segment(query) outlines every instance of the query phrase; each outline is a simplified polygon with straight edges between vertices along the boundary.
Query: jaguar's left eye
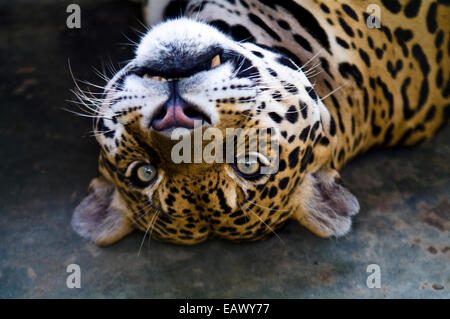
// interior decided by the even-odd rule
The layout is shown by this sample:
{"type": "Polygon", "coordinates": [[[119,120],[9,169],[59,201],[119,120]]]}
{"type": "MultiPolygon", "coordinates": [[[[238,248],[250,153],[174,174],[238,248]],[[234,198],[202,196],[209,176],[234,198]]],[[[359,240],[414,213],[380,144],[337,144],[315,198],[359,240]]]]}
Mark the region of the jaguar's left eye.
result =
{"type": "Polygon", "coordinates": [[[210,69],[213,69],[220,65],[221,63],[220,55],[217,55],[212,59],[210,69]]]}
{"type": "Polygon", "coordinates": [[[137,166],[134,170],[134,180],[138,183],[136,184],[146,185],[150,183],[156,178],[157,172],[156,167],[150,164],[144,163],[144,164],[137,166]]]}
{"type": "Polygon", "coordinates": [[[236,165],[235,163],[235,168],[241,176],[242,176],[247,179],[252,179],[256,178],[260,176],[260,164],[258,160],[253,158],[254,159],[248,158],[250,159],[240,158],[242,159],[238,159],[236,165]]]}

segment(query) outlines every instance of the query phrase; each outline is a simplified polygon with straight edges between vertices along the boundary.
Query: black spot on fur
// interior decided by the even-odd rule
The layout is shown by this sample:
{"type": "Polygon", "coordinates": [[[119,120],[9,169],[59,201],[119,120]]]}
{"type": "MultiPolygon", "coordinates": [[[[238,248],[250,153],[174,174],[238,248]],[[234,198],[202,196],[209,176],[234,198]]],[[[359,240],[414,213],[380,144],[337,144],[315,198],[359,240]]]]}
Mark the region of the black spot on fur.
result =
{"type": "Polygon", "coordinates": [[[300,101],[299,104],[300,109],[303,119],[306,119],[307,117],[308,112],[307,108],[307,104],[300,101]]]}
{"type": "MultiPolygon", "coordinates": [[[[329,67],[329,63],[328,62],[325,58],[321,57],[320,59],[322,68],[326,71],[331,78],[334,79],[334,77],[330,71],[329,67]]],[[[326,83],[327,87],[328,86],[327,83],[329,84],[328,80],[326,83]]],[[[331,91],[331,88],[330,89],[331,91]]]]}
{"type": "Polygon", "coordinates": [[[248,59],[244,57],[239,58],[241,59],[237,58],[235,64],[235,68],[239,68],[237,74],[236,72],[236,77],[241,78],[248,78],[250,77],[255,78],[259,78],[259,71],[257,67],[253,65],[253,63],[248,59]]]}
{"type": "Polygon", "coordinates": [[[389,104],[389,118],[391,118],[393,114],[393,104],[394,102],[392,93],[389,90],[386,84],[382,81],[380,77],[377,77],[377,83],[382,89],[384,97],[385,97],[389,104]]]}
{"type": "Polygon", "coordinates": [[[290,83],[286,83],[284,86],[285,90],[290,93],[296,95],[298,93],[298,89],[294,84],[290,83]]]}
{"type": "Polygon", "coordinates": [[[115,132],[106,126],[105,126],[103,117],[102,119],[101,117],[98,121],[97,125],[97,129],[99,133],[103,134],[105,137],[110,138],[114,138],[115,132]]]}
{"type": "Polygon", "coordinates": [[[291,152],[288,157],[289,166],[291,169],[295,167],[298,163],[299,157],[299,153],[300,149],[301,148],[297,147],[292,151],[291,152]]]}
{"type": "Polygon", "coordinates": [[[357,67],[346,62],[339,64],[339,71],[344,78],[348,78],[348,75],[352,76],[359,88],[362,86],[363,78],[361,73],[357,67]]]}
{"type": "Polygon", "coordinates": [[[412,31],[408,29],[403,29],[399,27],[397,28],[396,28],[394,32],[394,36],[396,37],[397,41],[401,47],[403,51],[404,56],[407,57],[408,57],[409,53],[408,49],[406,45],[406,42],[410,41],[412,39],[413,35],[412,31]]]}
{"type": "Polygon", "coordinates": [[[383,26],[382,24],[381,30],[383,31],[387,38],[389,42],[392,42],[392,35],[390,30],[387,26],[383,26]]]}
{"type": "Polygon", "coordinates": [[[368,117],[369,99],[368,92],[366,88],[364,88],[363,93],[363,98],[364,116],[364,121],[367,121],[368,117]]]}
{"type": "Polygon", "coordinates": [[[230,34],[234,40],[239,41],[251,42],[255,42],[255,39],[251,33],[245,26],[238,24],[234,25],[230,28],[230,34]]]}
{"type": "Polygon", "coordinates": [[[350,46],[349,45],[346,41],[341,38],[337,36],[336,37],[336,42],[341,46],[346,49],[349,49],[350,46]]]}
{"type": "Polygon", "coordinates": [[[288,143],[292,143],[294,141],[295,137],[295,135],[291,135],[288,140],[288,143]]]}
{"type": "Polygon", "coordinates": [[[282,1],[264,0],[260,0],[261,2],[270,7],[275,9],[277,5],[281,6],[285,8],[287,12],[290,12],[301,26],[329,52],[330,52],[330,44],[326,33],[312,13],[302,6],[298,4],[293,1],[282,1]]]}
{"type": "Polygon", "coordinates": [[[165,203],[169,206],[173,206],[173,204],[175,201],[176,200],[174,196],[170,194],[169,194],[165,200],[165,203]]]}
{"type": "Polygon", "coordinates": [[[333,136],[336,134],[336,124],[334,119],[333,116],[330,116],[330,135],[333,136]]]}
{"type": "Polygon", "coordinates": [[[248,9],[249,7],[249,6],[245,0],[240,0],[241,5],[248,9]]]}
{"type": "Polygon", "coordinates": [[[217,20],[213,20],[209,22],[209,24],[215,27],[221,31],[226,34],[229,34],[230,32],[230,28],[229,24],[222,20],[218,19],[217,20]]]}
{"type": "Polygon", "coordinates": [[[283,120],[278,113],[274,112],[269,112],[268,114],[272,120],[276,122],[277,123],[281,123],[282,119],[283,120]]]}
{"type": "Polygon", "coordinates": [[[330,142],[328,138],[324,136],[320,139],[320,144],[324,146],[328,146],[330,142]]]}
{"type": "Polygon", "coordinates": [[[398,59],[396,63],[395,68],[394,67],[391,61],[388,61],[387,64],[387,68],[389,72],[392,76],[395,79],[398,72],[403,68],[403,64],[402,60],[398,59]]]}
{"type": "Polygon", "coordinates": [[[426,19],[428,31],[433,34],[436,30],[437,26],[436,18],[437,8],[437,2],[432,2],[428,10],[427,17],[426,19]]]}
{"type": "Polygon", "coordinates": [[[433,104],[428,111],[425,118],[425,122],[428,122],[434,119],[436,112],[436,108],[433,104]]]}
{"type": "Polygon", "coordinates": [[[290,68],[294,70],[298,70],[298,68],[292,61],[287,58],[283,56],[284,57],[281,57],[277,58],[277,62],[290,68]]]}
{"type": "Polygon", "coordinates": [[[311,140],[315,140],[315,136],[316,132],[319,127],[320,123],[318,120],[313,126],[310,133],[310,138],[311,140]]]}
{"type": "Polygon", "coordinates": [[[284,20],[281,19],[277,21],[278,25],[282,28],[286,30],[290,30],[291,29],[289,24],[284,20]]]}
{"type": "Polygon", "coordinates": [[[277,195],[278,191],[277,187],[273,186],[270,189],[268,196],[269,198],[273,198],[277,195]]]}
{"type": "Polygon", "coordinates": [[[287,186],[289,182],[290,178],[288,177],[284,177],[286,178],[281,179],[278,185],[281,190],[284,190],[287,186]]]}
{"type": "Polygon", "coordinates": [[[272,93],[272,98],[278,102],[281,102],[282,98],[282,95],[280,91],[274,91],[276,92],[272,93]]]}
{"type": "Polygon", "coordinates": [[[272,69],[271,68],[267,68],[267,71],[272,75],[270,76],[277,77],[278,75],[278,73],[272,69]]]}
{"type": "Polygon", "coordinates": [[[372,114],[371,120],[372,134],[376,137],[380,134],[381,128],[377,125],[375,124],[376,116],[375,111],[373,111],[372,114]]]}
{"type": "Polygon", "coordinates": [[[435,40],[435,47],[438,48],[442,45],[444,36],[444,33],[441,29],[437,34],[435,40]]]}
{"type": "Polygon", "coordinates": [[[376,48],[375,51],[375,53],[378,59],[381,60],[383,56],[384,52],[381,48],[376,48]]]}
{"type": "Polygon", "coordinates": [[[264,56],[261,52],[257,51],[252,51],[253,54],[258,57],[263,58],[264,56]]]}
{"type": "Polygon", "coordinates": [[[382,0],[383,5],[391,12],[395,14],[401,11],[401,6],[398,0],[382,0]]]}
{"type": "Polygon", "coordinates": [[[285,118],[291,123],[296,123],[298,119],[298,112],[295,106],[293,105],[291,105],[286,113],[285,118]]]}
{"type": "Polygon", "coordinates": [[[284,65],[296,70],[303,65],[298,56],[286,48],[278,46],[274,46],[274,49],[278,51],[280,53],[284,55],[284,57],[280,57],[277,61],[284,65]]]}
{"type": "Polygon", "coordinates": [[[323,11],[326,13],[330,13],[330,11],[328,7],[329,6],[324,5],[326,4],[321,3],[320,7],[322,10],[323,11]]]}
{"type": "Polygon", "coordinates": [[[303,172],[306,168],[307,166],[310,162],[311,158],[313,154],[313,151],[311,146],[308,146],[305,151],[304,155],[301,161],[300,171],[303,172]]]}
{"type": "Polygon", "coordinates": [[[394,125],[392,124],[390,124],[385,133],[385,134],[383,142],[384,145],[389,145],[393,138],[393,131],[394,125]]]}
{"type": "Polygon", "coordinates": [[[285,160],[281,160],[279,164],[278,171],[281,172],[285,170],[287,166],[285,160]]]}
{"type": "Polygon", "coordinates": [[[421,109],[425,103],[428,97],[429,91],[428,79],[427,79],[430,68],[426,56],[423,52],[421,48],[418,44],[415,44],[412,49],[413,56],[417,61],[423,74],[423,80],[422,80],[418,103],[414,111],[409,109],[404,109],[404,114],[406,118],[411,117],[413,114],[421,109]]]}
{"type": "Polygon", "coordinates": [[[312,52],[312,48],[310,44],[305,38],[298,34],[294,34],[294,39],[301,47],[310,52],[312,52]]]}
{"type": "Polygon", "coordinates": [[[409,18],[413,18],[416,17],[419,11],[421,3],[421,0],[410,0],[408,4],[405,6],[404,11],[405,16],[409,18]]]}
{"type": "Polygon", "coordinates": [[[443,83],[443,79],[442,70],[441,68],[437,71],[436,76],[436,86],[439,88],[441,88],[443,83]]]}
{"type": "Polygon", "coordinates": [[[368,54],[362,49],[360,47],[359,52],[359,54],[361,58],[365,63],[369,68],[371,64],[370,62],[370,58],[368,54]]]}
{"type": "Polygon", "coordinates": [[[262,20],[257,16],[251,13],[248,16],[251,21],[263,29],[268,34],[274,39],[277,41],[281,41],[281,39],[276,32],[275,32],[262,20]]]}
{"type": "Polygon", "coordinates": [[[346,23],[344,19],[340,18],[338,20],[341,26],[347,35],[351,36],[349,37],[354,37],[354,32],[352,28],[346,23]]]}
{"type": "Polygon", "coordinates": [[[349,6],[345,4],[344,5],[343,3],[342,8],[346,13],[349,16],[353,19],[358,22],[359,21],[357,16],[354,10],[349,6]]]}
{"type": "Polygon", "coordinates": [[[318,101],[318,98],[316,93],[313,87],[305,87],[306,90],[310,97],[316,102],[318,101]]]}
{"type": "Polygon", "coordinates": [[[249,222],[249,218],[245,216],[243,217],[242,217],[238,219],[234,220],[234,224],[237,225],[243,225],[249,222]]]}
{"type": "Polygon", "coordinates": [[[219,200],[219,203],[220,207],[225,214],[229,214],[231,211],[231,207],[230,207],[227,205],[225,197],[223,192],[222,189],[218,188],[216,193],[219,200]]]}
{"type": "Polygon", "coordinates": [[[305,127],[302,131],[299,136],[299,139],[304,142],[305,142],[308,136],[309,136],[310,126],[306,126],[308,127],[305,127]]]}

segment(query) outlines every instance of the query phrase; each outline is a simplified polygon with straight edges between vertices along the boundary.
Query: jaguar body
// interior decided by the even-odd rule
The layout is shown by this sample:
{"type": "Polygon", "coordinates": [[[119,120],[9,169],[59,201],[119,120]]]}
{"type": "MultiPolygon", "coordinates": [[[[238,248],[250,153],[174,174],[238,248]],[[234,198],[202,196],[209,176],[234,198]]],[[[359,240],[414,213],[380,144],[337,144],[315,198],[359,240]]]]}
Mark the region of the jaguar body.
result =
{"type": "MultiPolygon", "coordinates": [[[[448,121],[450,112],[450,7],[447,1],[394,0],[368,1],[268,0],[193,0],[183,2],[184,17],[164,19],[173,1],[149,1],[145,7],[149,28],[137,47],[134,58],[110,80],[101,99],[95,102],[95,130],[100,147],[99,176],[91,182],[90,192],[75,210],[72,225],[78,233],[100,245],[112,244],[136,228],[159,240],[185,244],[195,244],[216,236],[236,241],[254,241],[270,235],[291,218],[321,237],[342,236],[350,230],[352,217],[359,212],[358,200],[340,182],[338,170],[354,156],[375,146],[414,145],[428,140],[448,121]],[[276,171],[264,173],[262,168],[268,165],[271,154],[257,153],[253,161],[231,162],[192,161],[179,163],[173,159],[173,150],[177,143],[171,135],[181,127],[188,138],[213,128],[222,133],[221,140],[227,137],[227,129],[275,129],[278,146],[276,171]]],[[[249,141],[243,149],[249,150],[249,141]]]]}

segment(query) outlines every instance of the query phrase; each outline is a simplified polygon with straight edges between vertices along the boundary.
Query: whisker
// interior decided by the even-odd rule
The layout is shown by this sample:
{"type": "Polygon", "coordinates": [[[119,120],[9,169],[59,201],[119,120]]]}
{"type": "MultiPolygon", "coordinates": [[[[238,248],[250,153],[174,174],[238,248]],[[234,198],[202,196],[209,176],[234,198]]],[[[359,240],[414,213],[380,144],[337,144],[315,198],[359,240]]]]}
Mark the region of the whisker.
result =
{"type": "Polygon", "coordinates": [[[317,53],[310,57],[307,62],[304,63],[301,68],[302,69],[307,65],[320,54],[323,50],[321,48],[317,53]]]}
{"type": "Polygon", "coordinates": [[[150,221],[145,233],[139,249],[138,256],[140,256],[141,250],[148,232],[150,229],[151,227],[152,229],[149,235],[150,237],[148,238],[152,238],[151,237],[153,230],[153,221],[156,222],[156,219],[159,214],[159,211],[157,211],[152,218],[151,221],[150,221]]]}
{"type": "MultiPolygon", "coordinates": [[[[259,216],[251,209],[248,209],[251,213],[259,219],[272,233],[285,245],[285,243],[277,233],[259,216]]],[[[241,204],[239,203],[238,203],[241,208],[241,210],[245,212],[245,210],[241,204]]]]}
{"type": "MultiPolygon", "coordinates": [[[[260,207],[264,209],[273,210],[273,208],[266,207],[261,205],[256,204],[256,203],[251,201],[247,199],[246,200],[246,201],[256,206],[260,207]]],[[[286,211],[290,211],[290,209],[277,209],[274,211],[281,211],[285,212],[286,211]]]]}
{"type": "Polygon", "coordinates": [[[328,97],[336,92],[344,86],[345,85],[342,85],[333,90],[329,93],[320,99],[322,101],[328,97]]]}

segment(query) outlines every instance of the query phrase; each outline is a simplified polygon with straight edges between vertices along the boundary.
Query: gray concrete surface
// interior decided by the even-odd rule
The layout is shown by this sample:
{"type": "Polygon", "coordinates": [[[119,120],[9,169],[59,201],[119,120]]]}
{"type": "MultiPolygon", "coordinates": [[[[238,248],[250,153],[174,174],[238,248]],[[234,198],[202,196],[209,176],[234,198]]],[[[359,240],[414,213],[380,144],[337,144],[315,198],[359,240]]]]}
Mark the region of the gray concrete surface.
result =
{"type": "Polygon", "coordinates": [[[82,197],[91,178],[96,174],[97,146],[93,138],[89,137],[90,121],[73,115],[61,109],[76,107],[65,101],[74,97],[69,91],[74,85],[68,70],[69,59],[76,77],[101,83],[92,70],[92,66],[101,67],[102,61],[122,61],[130,57],[131,47],[118,44],[127,41],[122,33],[137,38],[131,27],[140,28],[137,20],[138,8],[124,1],[103,0],[79,1],[82,8],[82,30],[68,30],[65,26],[67,1],[0,1],[0,164],[0,298],[70,298],[211,297],[336,298],[450,298],[450,127],[445,127],[434,140],[418,147],[407,149],[374,150],[353,161],[343,171],[343,179],[361,201],[361,212],[354,220],[354,229],[346,238],[326,240],[314,236],[293,221],[278,233],[282,240],[274,236],[264,242],[239,244],[216,240],[192,247],[179,246],[146,241],[139,256],[138,252],[143,235],[137,232],[109,248],[99,248],[78,237],[71,229],[69,223],[73,209],[82,197]],[[79,264],[82,272],[81,289],[67,289],[66,284],[66,264],[79,264]],[[374,263],[381,267],[381,289],[369,289],[366,285],[366,266],[374,263]]]}

